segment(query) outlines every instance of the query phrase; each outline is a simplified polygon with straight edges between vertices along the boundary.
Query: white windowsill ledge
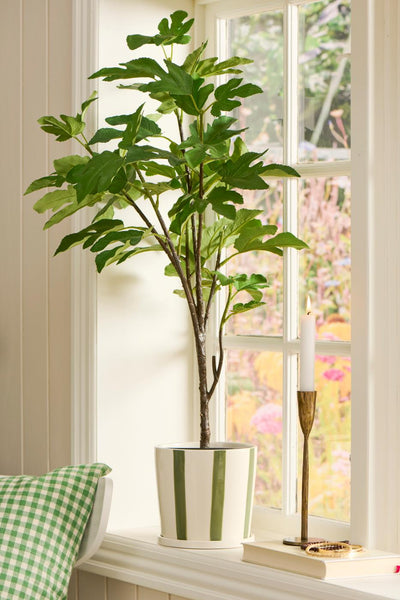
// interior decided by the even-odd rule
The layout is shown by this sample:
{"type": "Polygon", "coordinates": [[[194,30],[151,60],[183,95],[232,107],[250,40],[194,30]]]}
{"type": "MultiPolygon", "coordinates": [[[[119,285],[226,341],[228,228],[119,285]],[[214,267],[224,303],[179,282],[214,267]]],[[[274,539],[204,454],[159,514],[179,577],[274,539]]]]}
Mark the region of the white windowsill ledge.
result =
{"type": "Polygon", "coordinates": [[[241,562],[241,549],[221,550],[186,550],[162,547],[157,542],[157,533],[155,529],[146,529],[107,534],[101,547],[91,560],[82,565],[80,569],[86,571],[195,600],[267,600],[321,600],[400,600],[400,575],[375,576],[340,579],[325,581],[241,562]]]}

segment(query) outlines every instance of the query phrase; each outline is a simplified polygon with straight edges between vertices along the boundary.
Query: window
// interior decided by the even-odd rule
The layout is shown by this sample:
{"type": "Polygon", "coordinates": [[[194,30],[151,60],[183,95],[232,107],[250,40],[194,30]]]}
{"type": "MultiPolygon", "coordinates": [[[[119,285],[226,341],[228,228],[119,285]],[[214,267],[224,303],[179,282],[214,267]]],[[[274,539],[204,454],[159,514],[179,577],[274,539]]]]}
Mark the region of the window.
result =
{"type": "Polygon", "coordinates": [[[310,514],[343,522],[350,521],[350,436],[351,422],[350,296],[350,2],[312,1],[280,2],[248,3],[240,9],[222,2],[208,6],[206,23],[216,20],[216,45],[222,58],[238,54],[255,60],[245,69],[245,75],[264,89],[264,94],[245,99],[237,114],[240,126],[249,128],[243,135],[251,150],[262,153],[267,147],[266,162],[284,162],[296,168],[301,175],[300,181],[272,181],[268,191],[248,191],[243,195],[248,206],[263,209],[266,221],[293,232],[309,244],[310,252],[286,252],[283,261],[278,257],[256,253],[251,257],[239,256],[228,263],[231,274],[251,269],[268,275],[271,283],[264,296],[266,304],[253,312],[240,314],[229,322],[224,339],[227,358],[226,389],[220,391],[220,403],[226,405],[226,419],[221,411],[221,436],[225,427],[229,439],[255,442],[259,449],[255,505],[281,510],[283,516],[294,514],[298,509],[299,487],[297,462],[301,454],[302,434],[297,432],[296,399],[299,342],[298,337],[299,316],[305,311],[305,296],[310,295],[317,322],[316,372],[317,410],[311,441],[313,452],[310,485],[310,514]]]}
{"type": "MultiPolygon", "coordinates": [[[[400,7],[396,0],[389,0],[382,5],[378,0],[352,0],[352,149],[352,383],[352,470],[351,535],[353,540],[376,547],[397,550],[400,537],[400,487],[396,478],[400,442],[398,434],[399,326],[398,318],[400,257],[398,241],[398,217],[399,107],[396,89],[399,79],[398,27],[400,7]]],[[[99,430],[97,458],[107,458],[114,465],[115,503],[113,528],[150,525],[157,510],[151,474],[154,437],[162,440],[154,430],[155,402],[162,396],[163,401],[157,404],[158,421],[166,422],[162,432],[171,438],[190,437],[198,428],[185,401],[181,408],[181,424],[171,418],[183,395],[192,395],[190,364],[187,360],[190,349],[184,330],[166,329],[155,355],[152,328],[145,325],[146,313],[141,306],[134,312],[130,296],[125,306],[136,319],[131,333],[123,328],[112,344],[104,342],[103,349],[108,345],[108,353],[100,367],[101,375],[99,430]],[[159,385],[163,372],[146,387],[141,366],[165,358],[164,345],[172,350],[167,355],[174,369],[182,367],[179,377],[174,376],[163,386],[159,385]],[[126,363],[133,366],[131,371],[121,363],[121,341],[132,335],[126,363]],[[140,396],[142,413],[130,414],[127,408],[134,393],[140,396]],[[145,355],[142,362],[131,362],[143,356],[143,347],[133,341],[140,337],[145,340],[145,355]],[[121,401],[122,373],[127,379],[126,399],[121,401]],[[169,413],[165,409],[165,395],[176,403],[169,413]],[[143,338],[135,323],[143,327],[150,338],[143,338]],[[139,373],[133,393],[131,382],[134,373],[139,373]],[[123,459],[119,467],[114,457],[119,453],[123,459]],[[112,385],[103,386],[106,373],[112,385]]],[[[96,459],[96,401],[93,381],[96,368],[94,357],[95,301],[92,257],[80,252],[75,255],[74,276],[74,455],[77,463],[96,459]]],[[[93,21],[97,16],[97,3],[83,4],[81,47],[75,67],[76,105],[91,92],[87,88],[87,73],[98,68],[93,21]]],[[[100,4],[100,37],[106,33],[118,61],[123,54],[121,36],[140,17],[131,5],[123,0],[102,0],[100,4]]],[[[242,3],[231,0],[229,10],[216,3],[205,8],[203,0],[197,0],[196,9],[199,24],[206,11],[206,34],[212,46],[214,17],[225,19],[244,16],[242,3]]],[[[333,163],[302,164],[299,168],[304,177],[317,168],[321,177],[333,177],[341,169],[341,176],[350,176],[350,165],[343,159],[333,163]]],[[[282,9],[283,1],[252,0],[254,4],[246,3],[246,9],[254,14],[282,9]]],[[[273,509],[274,524],[292,536],[296,523],[286,527],[279,517],[280,512],[273,509]]],[[[351,349],[348,339],[333,343],[345,358],[351,349]]],[[[119,311],[125,325],[126,318],[119,303],[110,302],[109,310],[114,319],[119,311]]],[[[285,3],[284,14],[298,11],[305,2],[285,3]]],[[[143,12],[140,16],[147,24],[142,31],[147,32],[156,17],[143,12]]],[[[279,339],[269,337],[270,351],[282,353],[279,339]]],[[[328,533],[331,520],[324,519],[322,535],[337,537],[339,532],[328,533]]],[[[222,409],[215,415],[221,433],[226,430],[222,409]]],[[[332,356],[333,341],[327,349],[320,340],[321,354],[332,356]]],[[[311,534],[318,535],[317,520],[310,519],[311,534]]],[[[181,2],[181,7],[190,10],[191,3],[181,2]]],[[[118,286],[123,282],[117,278],[109,284],[118,286]]],[[[263,527],[256,510],[255,523],[263,527]]],[[[257,351],[257,338],[253,336],[251,342],[257,351]]],[[[288,382],[296,389],[296,377],[288,382]]],[[[160,11],[161,17],[170,8],[166,6],[160,11]]],[[[293,58],[284,54],[284,64],[293,58]]],[[[291,424],[297,431],[297,418],[291,424]]],[[[153,324],[156,313],[147,322],[153,324]]],[[[294,39],[292,31],[286,39],[294,39]]],[[[162,296],[169,302],[167,292],[162,296]]]]}

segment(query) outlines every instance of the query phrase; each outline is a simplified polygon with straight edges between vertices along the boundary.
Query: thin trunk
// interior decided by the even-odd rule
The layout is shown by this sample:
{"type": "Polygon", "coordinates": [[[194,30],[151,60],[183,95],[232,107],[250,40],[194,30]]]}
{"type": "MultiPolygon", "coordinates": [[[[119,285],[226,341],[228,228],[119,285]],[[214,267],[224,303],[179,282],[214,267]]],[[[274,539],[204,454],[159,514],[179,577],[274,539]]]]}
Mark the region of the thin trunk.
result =
{"type": "Polygon", "coordinates": [[[199,381],[200,411],[200,448],[205,448],[209,447],[210,441],[209,405],[209,401],[210,397],[207,390],[207,373],[206,350],[206,337],[204,331],[199,336],[195,336],[199,381]]]}

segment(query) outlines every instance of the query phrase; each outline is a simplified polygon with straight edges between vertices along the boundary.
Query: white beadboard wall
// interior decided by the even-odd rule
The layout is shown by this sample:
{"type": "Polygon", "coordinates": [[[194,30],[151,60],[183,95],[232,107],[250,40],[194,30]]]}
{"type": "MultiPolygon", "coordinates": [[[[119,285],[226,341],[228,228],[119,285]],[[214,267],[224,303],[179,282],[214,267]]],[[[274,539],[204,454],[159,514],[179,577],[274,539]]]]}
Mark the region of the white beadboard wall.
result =
{"type": "Polygon", "coordinates": [[[86,572],[75,571],[71,580],[68,597],[68,600],[190,600],[190,599],[123,582],[86,572]]]}
{"type": "Polygon", "coordinates": [[[0,238],[1,266],[0,325],[0,472],[6,474],[43,472],[71,462],[70,301],[70,256],[51,257],[62,236],[68,232],[68,223],[46,233],[42,231],[44,219],[31,209],[37,195],[22,196],[30,181],[51,172],[53,159],[72,150],[68,143],[59,144],[42,132],[36,122],[37,118],[46,114],[71,113],[72,66],[72,0],[0,0],[0,35],[1,69],[3,86],[0,101],[2,129],[0,169],[2,185],[1,204],[3,226],[0,238]]]}

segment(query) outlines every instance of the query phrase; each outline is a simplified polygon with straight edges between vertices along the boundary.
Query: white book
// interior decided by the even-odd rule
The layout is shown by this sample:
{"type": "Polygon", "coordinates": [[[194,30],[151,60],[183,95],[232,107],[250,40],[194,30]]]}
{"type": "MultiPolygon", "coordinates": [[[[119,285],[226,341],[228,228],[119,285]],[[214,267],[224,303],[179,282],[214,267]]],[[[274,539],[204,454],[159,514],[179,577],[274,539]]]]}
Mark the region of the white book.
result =
{"type": "Polygon", "coordinates": [[[322,579],[394,573],[400,564],[400,555],[376,550],[367,550],[340,558],[323,558],[309,555],[299,547],[286,545],[279,541],[266,541],[264,542],[251,542],[243,544],[243,561],[291,572],[322,579]]]}

